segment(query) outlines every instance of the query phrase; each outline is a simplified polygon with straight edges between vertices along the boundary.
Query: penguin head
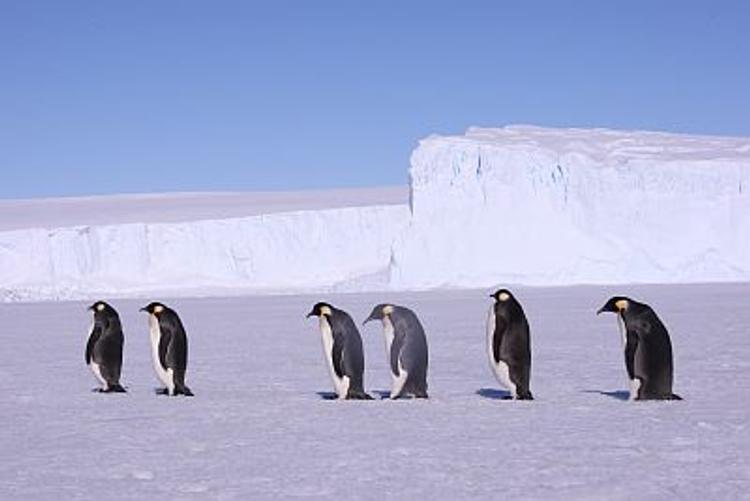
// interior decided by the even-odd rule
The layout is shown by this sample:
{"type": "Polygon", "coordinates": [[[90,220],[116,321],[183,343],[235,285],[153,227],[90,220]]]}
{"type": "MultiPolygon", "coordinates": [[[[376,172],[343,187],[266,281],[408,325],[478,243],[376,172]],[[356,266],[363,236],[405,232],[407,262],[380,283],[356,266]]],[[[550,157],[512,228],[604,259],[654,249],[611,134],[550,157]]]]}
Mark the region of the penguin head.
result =
{"type": "Polygon", "coordinates": [[[314,305],[312,309],[306,316],[308,318],[314,316],[320,317],[332,315],[333,307],[329,304],[325,302],[319,302],[314,305]]]}
{"type": "Polygon", "coordinates": [[[146,312],[152,315],[157,316],[167,310],[167,307],[161,303],[157,302],[153,302],[140,309],[140,311],[146,312]]]}
{"type": "Polygon", "coordinates": [[[603,312],[607,312],[616,313],[620,314],[627,310],[633,302],[630,298],[623,296],[613,296],[597,311],[597,315],[603,312]]]}
{"type": "Polygon", "coordinates": [[[373,308],[372,312],[368,317],[363,323],[364,324],[370,321],[375,320],[383,320],[393,314],[394,306],[390,304],[379,304],[373,308]]]}
{"type": "Polygon", "coordinates": [[[510,301],[515,299],[511,292],[506,289],[500,289],[490,295],[497,303],[506,303],[510,301]]]}
{"type": "Polygon", "coordinates": [[[88,310],[92,311],[95,317],[98,316],[109,316],[117,312],[110,305],[103,301],[97,301],[88,307],[88,310]]]}

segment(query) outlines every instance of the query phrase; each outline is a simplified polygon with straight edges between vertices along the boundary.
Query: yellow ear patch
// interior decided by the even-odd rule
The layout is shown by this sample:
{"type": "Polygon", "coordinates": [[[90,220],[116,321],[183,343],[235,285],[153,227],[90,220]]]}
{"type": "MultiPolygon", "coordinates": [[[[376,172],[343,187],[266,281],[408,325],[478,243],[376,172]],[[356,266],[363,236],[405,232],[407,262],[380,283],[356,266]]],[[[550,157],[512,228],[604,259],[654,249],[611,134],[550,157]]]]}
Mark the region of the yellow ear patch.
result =
{"type": "Polygon", "coordinates": [[[615,302],[615,304],[616,308],[620,311],[626,310],[629,304],[627,300],[622,299],[615,302]]]}
{"type": "Polygon", "coordinates": [[[327,306],[322,306],[320,309],[321,315],[325,315],[328,316],[332,315],[332,309],[327,306]]]}
{"type": "Polygon", "coordinates": [[[384,315],[390,315],[393,313],[394,309],[392,305],[388,305],[384,307],[382,311],[384,315]]]}
{"type": "Polygon", "coordinates": [[[104,310],[105,308],[104,304],[102,303],[98,303],[96,306],[96,310],[100,312],[104,310]]]}
{"type": "Polygon", "coordinates": [[[164,311],[164,307],[160,305],[156,305],[158,306],[155,306],[153,311],[154,311],[155,315],[157,313],[161,313],[164,311]]]}
{"type": "Polygon", "coordinates": [[[498,295],[498,300],[503,302],[508,300],[510,297],[509,293],[503,292],[498,295]]]}

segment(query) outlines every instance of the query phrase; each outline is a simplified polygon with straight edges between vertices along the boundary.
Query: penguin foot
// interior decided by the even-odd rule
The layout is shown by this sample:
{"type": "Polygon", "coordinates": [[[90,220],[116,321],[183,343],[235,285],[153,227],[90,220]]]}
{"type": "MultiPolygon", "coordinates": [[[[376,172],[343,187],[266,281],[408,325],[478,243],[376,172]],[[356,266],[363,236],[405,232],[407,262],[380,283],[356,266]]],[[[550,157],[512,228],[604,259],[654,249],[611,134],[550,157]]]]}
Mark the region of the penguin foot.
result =
{"type": "Polygon", "coordinates": [[[671,394],[671,396],[667,399],[672,400],[677,400],[681,401],[683,400],[682,397],[676,394],[671,394]]]}
{"type": "Polygon", "coordinates": [[[156,395],[169,395],[169,392],[167,388],[157,388],[154,390],[156,395]]]}
{"type": "Polygon", "coordinates": [[[356,392],[351,392],[347,395],[347,399],[356,400],[373,400],[373,397],[367,393],[363,391],[354,391],[356,392]]]}
{"type": "Polygon", "coordinates": [[[534,400],[534,399],[530,391],[526,391],[519,394],[517,397],[518,400],[534,400]]]}
{"type": "Polygon", "coordinates": [[[184,386],[183,387],[175,389],[174,396],[181,395],[183,395],[187,397],[193,397],[194,395],[188,387],[184,386]]]}
{"type": "Polygon", "coordinates": [[[107,388],[98,388],[91,391],[93,391],[99,393],[127,393],[126,389],[121,386],[119,384],[111,386],[107,388]]]}

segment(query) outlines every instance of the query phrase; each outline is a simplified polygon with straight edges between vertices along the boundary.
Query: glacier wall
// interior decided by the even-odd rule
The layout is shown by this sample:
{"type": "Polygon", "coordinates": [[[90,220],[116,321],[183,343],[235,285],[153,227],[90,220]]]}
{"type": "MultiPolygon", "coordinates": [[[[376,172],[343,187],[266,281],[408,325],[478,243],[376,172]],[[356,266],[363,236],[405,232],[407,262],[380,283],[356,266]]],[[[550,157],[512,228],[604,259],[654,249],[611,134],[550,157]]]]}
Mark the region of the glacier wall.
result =
{"type": "MultiPolygon", "coordinates": [[[[375,193],[364,199],[362,193],[301,195],[303,210],[291,205],[273,213],[263,213],[279,206],[270,195],[262,200],[248,194],[248,207],[234,207],[224,218],[136,223],[143,201],[100,201],[102,215],[91,223],[49,228],[22,228],[24,204],[3,205],[18,210],[0,212],[0,300],[34,300],[163,295],[216,295],[263,292],[351,291],[420,289],[444,287],[489,287],[500,284],[557,285],[610,283],[750,281],[750,139],[584,129],[548,129],[525,126],[511,126],[499,129],[471,128],[463,135],[427,137],[412,153],[410,204],[390,205],[375,193]]],[[[49,220],[85,220],[91,212],[68,200],[49,220]]],[[[183,200],[179,206],[168,197],[144,219],[158,218],[165,208],[177,213],[194,208],[183,200]]]]}
{"type": "Polygon", "coordinates": [[[409,220],[409,211],[405,204],[277,213],[250,217],[175,223],[101,225],[44,229],[38,228],[0,232],[0,301],[93,298],[100,296],[136,296],[156,291],[166,294],[226,294],[235,291],[296,291],[319,290],[381,274],[387,278],[393,240],[409,220]]]}
{"type": "Polygon", "coordinates": [[[395,242],[390,280],[393,288],[472,287],[508,283],[547,285],[598,283],[742,281],[750,279],[750,139],[591,129],[549,129],[525,126],[511,126],[499,129],[472,128],[460,136],[432,136],[421,141],[411,158],[411,218],[408,229],[395,242]]]}

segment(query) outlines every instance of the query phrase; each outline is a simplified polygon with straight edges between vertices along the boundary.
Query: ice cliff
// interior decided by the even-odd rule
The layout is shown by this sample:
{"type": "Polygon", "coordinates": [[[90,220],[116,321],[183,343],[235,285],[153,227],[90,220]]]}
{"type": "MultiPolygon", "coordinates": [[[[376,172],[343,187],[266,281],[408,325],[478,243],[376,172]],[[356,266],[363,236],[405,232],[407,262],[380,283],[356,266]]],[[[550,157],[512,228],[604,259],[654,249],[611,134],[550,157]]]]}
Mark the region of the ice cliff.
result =
{"type": "Polygon", "coordinates": [[[317,197],[327,202],[306,206],[305,197],[286,202],[287,210],[269,198],[259,200],[243,218],[242,200],[232,199],[231,210],[210,212],[215,218],[201,219],[192,200],[183,198],[180,207],[168,199],[148,208],[149,221],[132,222],[146,202],[119,209],[123,221],[107,223],[106,209],[77,210],[75,201],[51,206],[49,221],[77,221],[69,226],[34,225],[26,204],[0,203],[0,300],[29,300],[165,294],[219,294],[253,292],[294,292],[330,290],[417,289],[443,287],[487,287],[497,284],[561,285],[587,283],[750,281],[750,139],[588,129],[550,129],[513,125],[498,129],[472,128],[462,135],[429,137],[421,141],[411,157],[411,191],[409,204],[379,203],[377,194],[352,193],[344,207],[324,193],[317,197]],[[152,218],[171,207],[169,220],[153,223],[152,218]],[[183,220],[178,216],[182,206],[189,212],[183,220]],[[99,216],[86,224],[89,212],[99,216]],[[260,204],[275,208],[265,213],[260,204]]]}
{"type": "Polygon", "coordinates": [[[432,136],[421,141],[411,158],[411,221],[394,246],[390,284],[395,288],[454,286],[487,286],[498,283],[545,284],[738,281],[750,279],[750,139],[680,135],[650,132],[629,132],[595,129],[552,129],[524,126],[511,126],[498,129],[472,128],[461,136],[432,136]]]}

